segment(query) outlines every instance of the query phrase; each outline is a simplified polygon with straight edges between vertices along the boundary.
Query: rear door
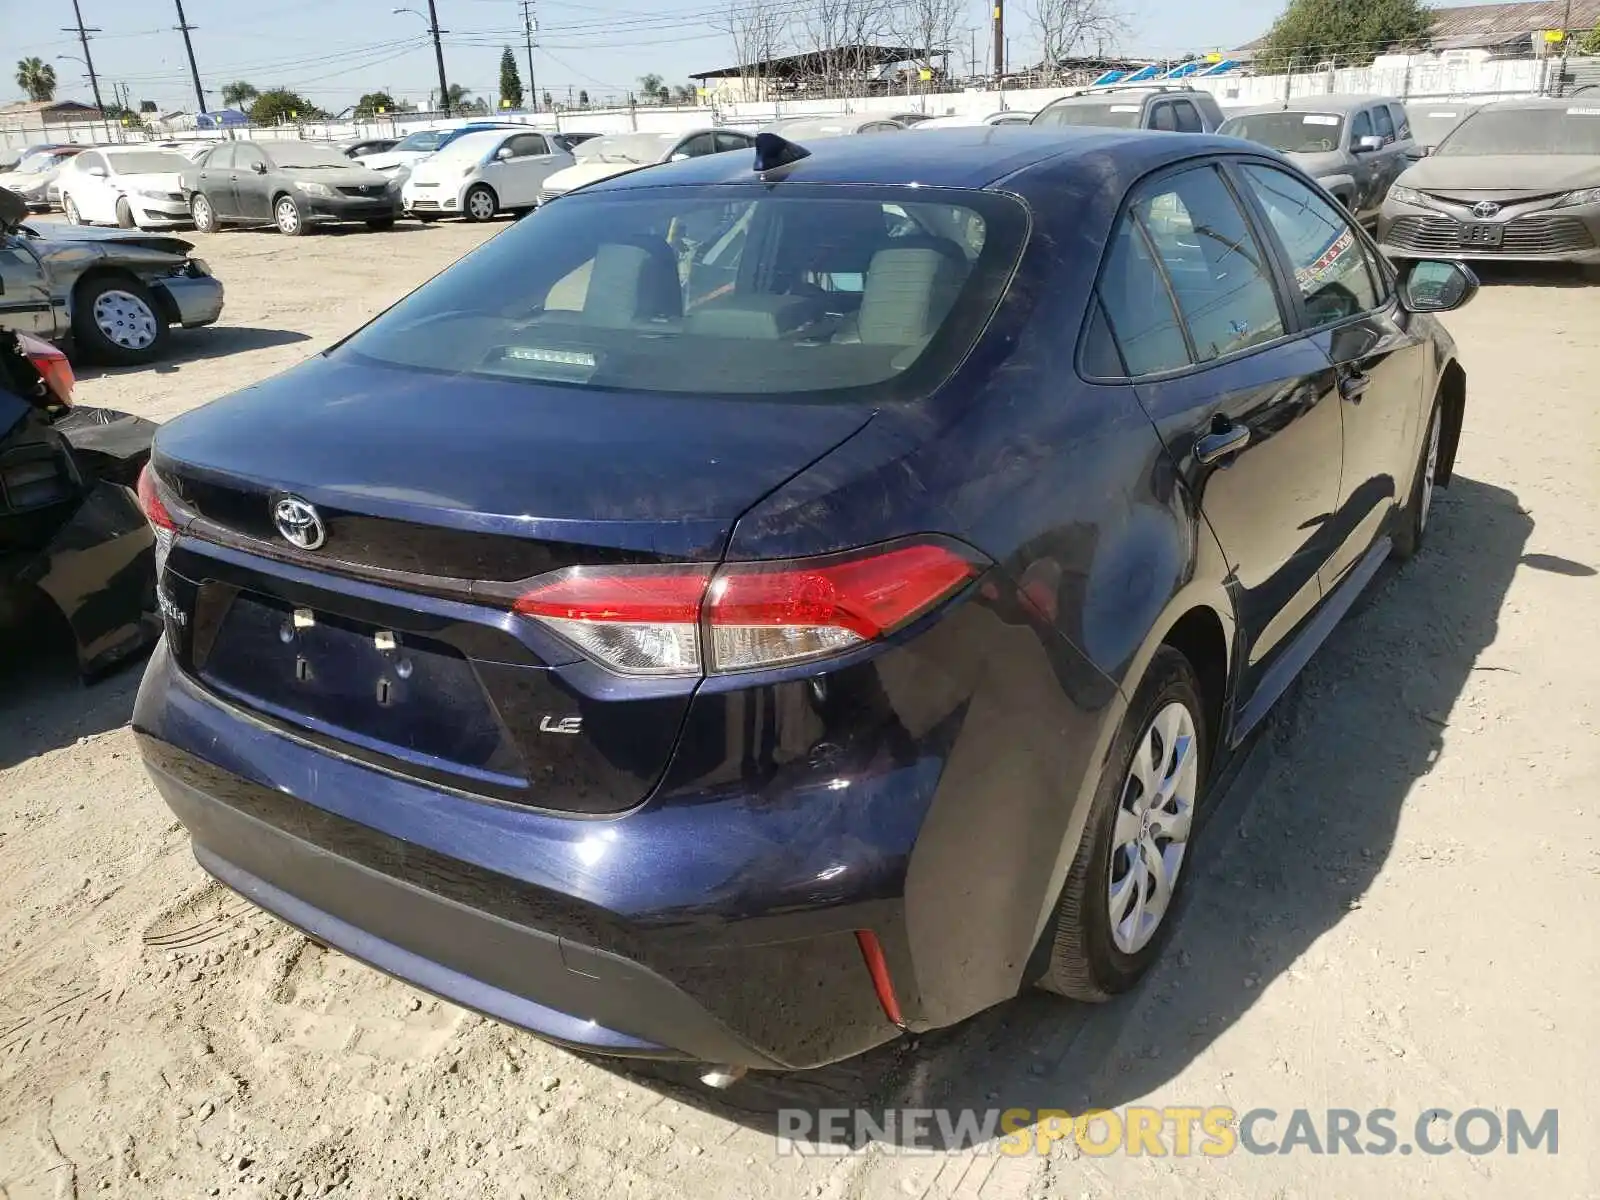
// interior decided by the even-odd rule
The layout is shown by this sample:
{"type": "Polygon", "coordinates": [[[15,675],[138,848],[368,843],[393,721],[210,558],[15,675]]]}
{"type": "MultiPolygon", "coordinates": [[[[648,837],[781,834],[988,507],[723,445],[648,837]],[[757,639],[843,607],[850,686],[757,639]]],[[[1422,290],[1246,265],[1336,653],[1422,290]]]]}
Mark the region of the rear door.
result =
{"type": "Polygon", "coordinates": [[[115,221],[115,203],[117,195],[109,179],[109,166],[103,155],[95,151],[85,151],[63,167],[58,181],[72,200],[75,208],[83,220],[92,223],[111,223],[115,221]]]}
{"type": "Polygon", "coordinates": [[[1215,164],[1180,169],[1139,185],[1118,229],[1100,285],[1105,312],[1138,394],[1231,566],[1244,655],[1240,667],[1240,704],[1247,703],[1288,637],[1320,601],[1319,571],[1331,552],[1329,525],[1338,498],[1341,446],[1338,405],[1328,402],[1332,373],[1327,357],[1295,331],[1275,262],[1257,239],[1228,179],[1215,164]]]}
{"type": "Polygon", "coordinates": [[[1374,220],[1390,187],[1406,167],[1410,165],[1389,105],[1381,102],[1372,106],[1371,113],[1375,133],[1384,139],[1384,148],[1374,156],[1377,160],[1372,189],[1362,220],[1374,220]]]}
{"type": "Polygon", "coordinates": [[[1321,401],[1340,412],[1344,446],[1342,478],[1336,515],[1330,526],[1332,553],[1323,570],[1324,590],[1331,590],[1354,567],[1382,533],[1395,504],[1403,500],[1415,462],[1430,367],[1427,344],[1410,317],[1399,309],[1389,273],[1354,224],[1301,180],[1280,169],[1261,163],[1243,165],[1238,172],[1244,190],[1258,201],[1295,281],[1295,299],[1311,339],[1327,356],[1335,368],[1333,391],[1321,401]]]}
{"type": "Polygon", "coordinates": [[[200,171],[200,190],[212,204],[214,210],[219,217],[236,219],[240,215],[235,183],[236,173],[236,161],[241,149],[239,145],[223,145],[212,151],[205,160],[200,171]]]}

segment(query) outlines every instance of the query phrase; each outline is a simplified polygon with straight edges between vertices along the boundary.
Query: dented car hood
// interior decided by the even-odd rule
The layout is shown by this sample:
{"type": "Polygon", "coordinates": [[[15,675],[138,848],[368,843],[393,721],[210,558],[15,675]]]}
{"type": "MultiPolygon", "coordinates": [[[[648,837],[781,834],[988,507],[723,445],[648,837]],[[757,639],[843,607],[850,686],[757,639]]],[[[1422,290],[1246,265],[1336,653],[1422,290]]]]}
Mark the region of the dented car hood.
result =
{"type": "Polygon", "coordinates": [[[114,258],[127,262],[147,262],[153,265],[178,265],[187,259],[194,244],[181,238],[159,233],[75,226],[55,227],[30,224],[22,227],[30,235],[29,246],[42,260],[69,262],[90,258],[114,258]]]}

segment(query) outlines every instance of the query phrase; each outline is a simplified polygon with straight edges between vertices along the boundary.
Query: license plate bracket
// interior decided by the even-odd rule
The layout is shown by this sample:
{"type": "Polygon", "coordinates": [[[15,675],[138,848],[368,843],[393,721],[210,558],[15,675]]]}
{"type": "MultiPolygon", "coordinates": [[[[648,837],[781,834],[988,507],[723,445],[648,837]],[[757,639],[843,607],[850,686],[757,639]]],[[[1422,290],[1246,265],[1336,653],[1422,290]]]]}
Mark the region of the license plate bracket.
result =
{"type": "Polygon", "coordinates": [[[1503,242],[1504,224],[1489,222],[1468,222],[1461,225],[1460,244],[1464,246],[1486,248],[1499,248],[1503,242]]]}

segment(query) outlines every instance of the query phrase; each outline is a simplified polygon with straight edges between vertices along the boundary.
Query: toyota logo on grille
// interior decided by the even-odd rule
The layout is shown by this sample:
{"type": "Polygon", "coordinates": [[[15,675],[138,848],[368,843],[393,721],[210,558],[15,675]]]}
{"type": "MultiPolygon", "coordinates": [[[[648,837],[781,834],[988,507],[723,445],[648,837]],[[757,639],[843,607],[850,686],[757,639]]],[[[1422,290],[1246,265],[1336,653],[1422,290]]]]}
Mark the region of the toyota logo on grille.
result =
{"type": "Polygon", "coordinates": [[[273,520],[280,535],[292,545],[304,550],[316,550],[325,543],[326,533],[322,520],[313,506],[302,498],[290,495],[277,501],[273,510],[273,520]]]}
{"type": "Polygon", "coordinates": [[[1483,201],[1474,205],[1472,209],[1473,214],[1481,218],[1493,217],[1500,212],[1501,207],[1498,203],[1490,201],[1483,201]]]}

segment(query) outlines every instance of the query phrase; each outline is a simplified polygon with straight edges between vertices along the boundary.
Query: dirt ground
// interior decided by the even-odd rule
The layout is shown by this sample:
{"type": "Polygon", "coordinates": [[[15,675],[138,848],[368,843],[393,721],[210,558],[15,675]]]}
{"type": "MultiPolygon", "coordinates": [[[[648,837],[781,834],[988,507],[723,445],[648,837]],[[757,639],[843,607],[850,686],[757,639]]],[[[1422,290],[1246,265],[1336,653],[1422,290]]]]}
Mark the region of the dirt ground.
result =
{"type": "MultiPolygon", "coordinates": [[[[1497,281],[1450,321],[1471,380],[1456,486],[1440,496],[1430,545],[1417,561],[1384,577],[1288,695],[1198,848],[1185,909],[1164,960],[1136,994],[1095,1009],[1030,995],[950,1031],[812,1076],[741,1084],[722,1095],[620,1074],[444,1004],[319,947],[207,882],[141,769],[127,723],[140,668],[84,689],[51,657],[0,664],[0,1200],[65,1196],[662,1197],[859,1198],[1600,1196],[1600,1036],[1594,1016],[1600,989],[1600,730],[1600,520],[1600,289],[1549,273],[1497,281]],[[1403,1143],[1423,1109],[1559,1110],[1559,1152],[1362,1155],[1091,1156],[1066,1139],[1049,1156],[1002,1157],[990,1146],[918,1158],[890,1154],[880,1142],[845,1157],[779,1156],[773,1134],[776,1106],[871,1102],[896,1106],[1054,1107],[1178,1105],[1277,1109],[1276,1139],[1292,1109],[1394,1109],[1403,1143]]],[[[441,225],[294,239],[244,231],[195,239],[230,291],[222,325],[177,336],[169,364],[85,378],[79,398],[165,420],[319,350],[499,228],[441,225]]]]}

